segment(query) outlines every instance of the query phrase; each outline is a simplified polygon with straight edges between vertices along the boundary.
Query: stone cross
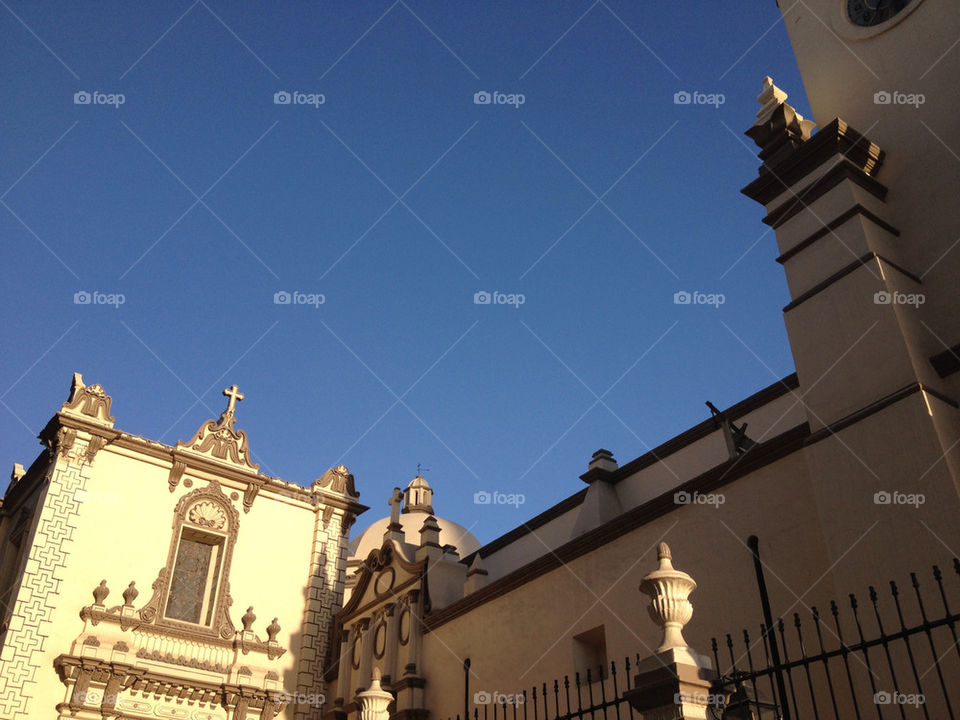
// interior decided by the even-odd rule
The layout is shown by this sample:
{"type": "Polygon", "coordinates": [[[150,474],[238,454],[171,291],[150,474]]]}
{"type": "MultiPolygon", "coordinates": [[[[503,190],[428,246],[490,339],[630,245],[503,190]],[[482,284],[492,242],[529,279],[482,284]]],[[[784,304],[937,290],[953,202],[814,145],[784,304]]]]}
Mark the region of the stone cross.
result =
{"type": "Polygon", "coordinates": [[[391,507],[390,524],[393,525],[399,525],[402,504],[404,497],[403,491],[398,487],[394,487],[389,503],[391,507]]]}
{"type": "Polygon", "coordinates": [[[245,396],[238,391],[238,386],[234,384],[230,387],[223,390],[223,395],[229,398],[228,405],[226,413],[233,414],[235,410],[236,401],[242,401],[245,396]]]}

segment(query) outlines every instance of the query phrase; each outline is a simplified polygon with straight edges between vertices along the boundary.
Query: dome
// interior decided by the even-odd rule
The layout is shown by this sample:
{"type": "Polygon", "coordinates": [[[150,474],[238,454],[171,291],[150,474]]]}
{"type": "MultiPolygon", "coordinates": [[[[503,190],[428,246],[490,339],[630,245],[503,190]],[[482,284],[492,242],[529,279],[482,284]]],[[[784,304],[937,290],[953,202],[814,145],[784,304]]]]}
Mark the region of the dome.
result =
{"type": "MultiPolygon", "coordinates": [[[[479,549],[481,544],[466,528],[454,522],[438,517],[437,522],[440,528],[440,545],[454,545],[461,558],[479,549]]],[[[362,560],[373,550],[381,547],[384,535],[390,522],[390,517],[378,520],[350,541],[350,557],[362,560]]],[[[425,519],[430,516],[426,513],[414,512],[401,515],[399,522],[403,529],[406,543],[416,547],[420,545],[420,530],[425,519]]]]}
{"type": "MultiPolygon", "coordinates": [[[[400,510],[398,521],[403,530],[405,542],[415,547],[420,546],[420,531],[426,518],[433,514],[432,498],[433,490],[424,478],[418,474],[408,485],[403,494],[403,504],[400,510]]],[[[450,545],[455,546],[461,558],[479,549],[481,544],[466,528],[452,521],[436,517],[440,532],[439,544],[443,546],[450,545]]],[[[371,550],[380,548],[385,534],[391,522],[391,517],[386,517],[377,521],[349,542],[350,559],[364,560],[371,550]]],[[[392,499],[391,507],[395,506],[392,499]]]]}

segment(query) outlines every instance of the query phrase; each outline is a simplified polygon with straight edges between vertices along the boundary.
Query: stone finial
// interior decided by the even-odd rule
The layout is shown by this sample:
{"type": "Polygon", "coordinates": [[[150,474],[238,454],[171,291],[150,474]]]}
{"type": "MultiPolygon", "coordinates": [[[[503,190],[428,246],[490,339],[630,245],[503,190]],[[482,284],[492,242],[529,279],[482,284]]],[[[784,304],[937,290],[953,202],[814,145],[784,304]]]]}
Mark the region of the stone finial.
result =
{"type": "Polygon", "coordinates": [[[135,586],[135,582],[131,581],[125,590],[122,595],[125,606],[132,606],[139,593],[135,586]]]}
{"type": "Polygon", "coordinates": [[[383,690],[381,686],[381,672],[379,668],[375,667],[372,672],[371,684],[366,690],[357,694],[356,699],[359,705],[359,720],[388,720],[390,714],[387,708],[393,698],[392,694],[383,690]]]}
{"type": "Polygon", "coordinates": [[[815,123],[805,119],[791,106],[785,102],[788,95],[774,84],[768,75],[763,80],[763,88],[757,99],[761,106],[754,125],[744,133],[753,140],[761,150],[758,156],[765,162],[761,172],[776,164],[809,139],[815,123]]]}
{"type": "Polygon", "coordinates": [[[266,630],[268,635],[268,642],[276,642],[276,638],[281,629],[278,623],[278,619],[279,618],[275,617],[267,628],[266,630]]]}
{"type": "Polygon", "coordinates": [[[421,546],[433,546],[440,547],[439,541],[440,537],[440,528],[436,518],[430,514],[424,521],[419,532],[421,536],[421,546]]]}
{"type": "Polygon", "coordinates": [[[755,124],[761,124],[767,121],[779,105],[783,104],[788,97],[787,93],[775,85],[771,77],[765,76],[762,82],[762,90],[757,99],[761,106],[760,110],[756,114],[757,120],[755,124]]]}
{"type": "Polygon", "coordinates": [[[601,448],[594,452],[591,460],[588,466],[588,469],[598,468],[603,470],[612,471],[617,469],[618,465],[611,451],[601,448]]]}
{"type": "Polygon", "coordinates": [[[252,624],[256,621],[256,616],[253,612],[253,607],[251,606],[247,608],[246,613],[242,616],[241,620],[243,627],[243,631],[247,632],[251,631],[252,624]]]}
{"type": "Polygon", "coordinates": [[[19,463],[14,463],[13,468],[11,474],[11,485],[17,483],[25,474],[25,470],[23,465],[19,463]]]}
{"type": "Polygon", "coordinates": [[[639,587],[640,591],[651,597],[651,604],[648,610],[652,619],[664,630],[663,640],[655,652],[660,653],[675,649],[689,649],[682,635],[682,630],[692,617],[693,607],[687,598],[698,585],[687,573],[673,569],[671,550],[665,542],[658,544],[658,554],[659,568],[644,577],[639,587]]]}
{"type": "Polygon", "coordinates": [[[94,600],[96,605],[104,605],[104,602],[110,592],[109,588],[107,586],[107,582],[104,578],[93,591],[94,600]]]}

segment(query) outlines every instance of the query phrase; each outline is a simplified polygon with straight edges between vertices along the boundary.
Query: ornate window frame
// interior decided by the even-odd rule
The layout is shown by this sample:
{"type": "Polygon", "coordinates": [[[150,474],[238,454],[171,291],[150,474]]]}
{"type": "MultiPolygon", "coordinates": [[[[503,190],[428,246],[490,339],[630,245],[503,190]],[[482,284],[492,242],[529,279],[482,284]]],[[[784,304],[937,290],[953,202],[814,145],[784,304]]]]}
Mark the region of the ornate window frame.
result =
{"type": "Polygon", "coordinates": [[[234,637],[236,630],[230,618],[229,609],[233,602],[230,593],[229,579],[233,552],[239,529],[239,512],[223,492],[217,481],[211,481],[209,485],[189,492],[180,499],[175,509],[170,543],[166,565],[162,568],[153,584],[153,595],[150,600],[139,612],[141,619],[158,627],[173,629],[193,635],[227,640],[234,637]],[[181,538],[185,532],[189,535],[194,534],[223,538],[215,595],[212,600],[211,624],[193,623],[168,617],[166,611],[181,538]]]}

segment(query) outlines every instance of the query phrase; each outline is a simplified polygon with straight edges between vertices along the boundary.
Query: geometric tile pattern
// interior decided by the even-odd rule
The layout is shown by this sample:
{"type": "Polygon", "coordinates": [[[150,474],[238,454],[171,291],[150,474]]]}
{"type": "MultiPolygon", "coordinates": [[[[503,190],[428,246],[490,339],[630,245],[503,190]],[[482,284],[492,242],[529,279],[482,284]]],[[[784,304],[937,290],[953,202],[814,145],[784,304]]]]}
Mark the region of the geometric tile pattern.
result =
{"type": "Polygon", "coordinates": [[[54,672],[51,662],[42,663],[48,631],[55,611],[60,587],[81,505],[77,498],[77,491],[84,490],[90,472],[88,463],[79,468],[71,465],[55,470],[39,507],[40,516],[34,538],[24,537],[30,549],[2,652],[0,667],[0,717],[12,720],[26,720],[31,717],[47,717],[55,708],[29,708],[39,672],[54,672]]]}
{"type": "MultiPolygon", "coordinates": [[[[335,613],[339,610],[342,602],[348,546],[347,539],[342,533],[343,510],[336,509],[324,525],[321,511],[316,512],[314,542],[311,555],[308,594],[301,631],[301,647],[297,678],[297,696],[294,700],[305,698],[313,699],[321,695],[327,695],[323,675],[329,640],[328,632],[333,623],[335,613]]],[[[321,717],[321,708],[318,702],[297,702],[293,708],[295,720],[315,720],[321,717]]],[[[332,701],[332,697],[327,696],[327,702],[332,701]]]]}

